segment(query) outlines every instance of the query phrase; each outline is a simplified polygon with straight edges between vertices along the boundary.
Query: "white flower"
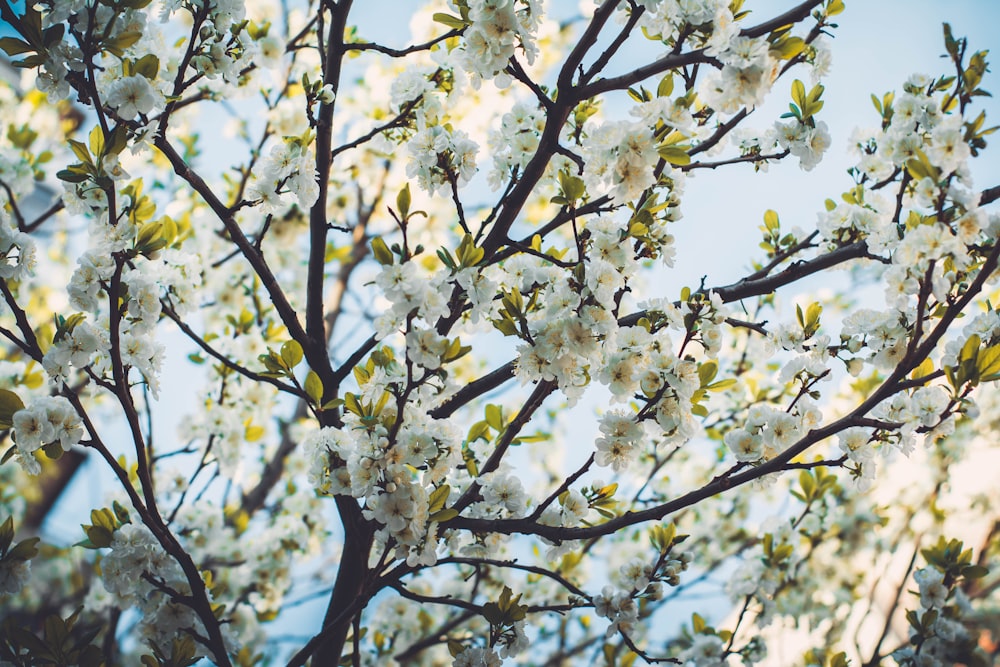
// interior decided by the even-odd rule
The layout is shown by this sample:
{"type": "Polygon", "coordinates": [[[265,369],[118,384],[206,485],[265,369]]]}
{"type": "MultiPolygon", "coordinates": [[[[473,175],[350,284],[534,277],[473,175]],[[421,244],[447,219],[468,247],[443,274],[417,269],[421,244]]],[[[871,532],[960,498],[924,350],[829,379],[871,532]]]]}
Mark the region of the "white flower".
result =
{"type": "Polygon", "coordinates": [[[9,224],[4,214],[0,213],[0,279],[21,280],[27,276],[33,274],[36,263],[36,247],[33,239],[27,234],[19,231],[9,224]]]}
{"type": "Polygon", "coordinates": [[[589,504],[584,495],[575,489],[571,489],[560,499],[562,522],[563,526],[572,526],[576,525],[588,515],[590,511],[589,504]]]}
{"type": "Polygon", "coordinates": [[[491,649],[487,648],[474,647],[470,647],[465,649],[455,657],[451,667],[501,667],[502,661],[499,655],[491,649]]]}
{"type": "Polygon", "coordinates": [[[622,581],[623,587],[630,590],[639,591],[643,590],[649,585],[652,572],[652,568],[649,563],[639,558],[633,558],[624,565],[619,570],[622,581]]]}
{"type": "Polygon", "coordinates": [[[612,466],[616,472],[627,467],[636,456],[637,445],[643,435],[643,431],[641,427],[630,414],[622,411],[610,411],[602,415],[600,429],[604,435],[596,440],[597,453],[594,461],[600,466],[612,466]]]}
{"type": "Polygon", "coordinates": [[[724,657],[724,643],[721,638],[715,635],[708,635],[700,634],[694,638],[690,647],[680,653],[678,657],[684,661],[686,666],[693,667],[722,667],[726,664],[724,657]]]}
{"type": "Polygon", "coordinates": [[[429,370],[435,370],[441,367],[442,358],[448,347],[448,340],[432,329],[419,330],[415,329],[406,334],[407,350],[407,356],[414,363],[429,370]]]}
{"type": "Polygon", "coordinates": [[[19,592],[28,581],[30,577],[30,562],[25,560],[17,560],[10,558],[0,560],[0,596],[7,594],[15,594],[19,592]]]}
{"type": "Polygon", "coordinates": [[[914,574],[914,579],[919,586],[920,602],[921,606],[926,609],[934,607],[939,609],[944,606],[947,600],[948,593],[948,589],[943,583],[944,577],[943,573],[932,567],[926,567],[918,570],[914,574]]]}
{"type": "Polygon", "coordinates": [[[724,437],[724,442],[735,455],[737,460],[741,462],[752,462],[760,460],[764,452],[764,444],[762,438],[742,428],[735,428],[726,433],[724,437]]]}
{"type": "Polygon", "coordinates": [[[870,445],[871,433],[870,429],[862,427],[851,427],[841,431],[838,435],[840,449],[846,454],[851,461],[858,463],[869,461],[874,457],[874,450],[870,445]]]}
{"type": "Polygon", "coordinates": [[[485,502],[493,507],[505,509],[516,517],[523,516],[527,508],[528,498],[519,479],[515,477],[493,473],[483,485],[482,494],[485,502]]]}
{"type": "Polygon", "coordinates": [[[55,433],[54,428],[49,422],[44,414],[38,411],[25,408],[13,413],[13,428],[18,448],[28,454],[54,439],[55,433]]]}
{"type": "Polygon", "coordinates": [[[127,120],[132,120],[138,114],[148,115],[157,104],[157,95],[147,79],[139,74],[120,78],[114,80],[109,87],[106,99],[108,105],[115,108],[120,117],[127,120]]]}

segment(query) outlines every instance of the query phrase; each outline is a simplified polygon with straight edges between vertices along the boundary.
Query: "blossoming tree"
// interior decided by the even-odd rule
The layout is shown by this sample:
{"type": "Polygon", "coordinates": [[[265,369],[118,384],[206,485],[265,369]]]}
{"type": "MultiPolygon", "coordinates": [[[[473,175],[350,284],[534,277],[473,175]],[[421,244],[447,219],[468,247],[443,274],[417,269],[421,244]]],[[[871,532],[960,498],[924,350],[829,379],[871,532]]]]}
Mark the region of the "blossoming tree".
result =
{"type": "Polygon", "coordinates": [[[765,17],[741,0],[602,0],[557,23],[540,0],[443,0],[416,14],[411,46],[368,42],[352,21],[352,0],[0,0],[0,15],[15,33],[0,44],[35,89],[0,93],[0,335],[0,426],[6,453],[0,471],[0,663],[10,664],[254,665],[282,656],[289,664],[628,665],[639,661],[709,666],[768,661],[769,636],[786,643],[794,618],[803,644],[781,664],[989,664],[989,563],[996,550],[996,488],[978,498],[977,519],[989,528],[975,553],[949,534],[971,502],[951,480],[956,465],[983,461],[1000,418],[1000,316],[994,309],[1000,216],[989,211],[1000,187],[975,188],[968,167],[992,131],[978,106],[987,57],[945,29],[943,72],[916,76],[874,101],[873,130],[855,136],[856,165],[832,191],[815,229],[788,228],[768,209],[745,277],[733,284],[682,286],[669,279],[685,180],[793,160],[810,171],[830,145],[821,82],[842,0],[807,0],[765,17]],[[106,475],[101,506],[70,509],[82,530],[41,544],[24,517],[67,452],[82,453],[106,475]],[[854,280],[885,287],[864,302],[803,296],[801,280],[849,266],[854,280]],[[284,640],[297,605],[319,595],[327,610],[284,640]],[[24,206],[39,180],[62,188],[47,211],[24,206]],[[769,94],[790,102],[783,117],[748,120],[769,94]],[[727,595],[692,614],[691,596],[712,582],[727,595]]]}

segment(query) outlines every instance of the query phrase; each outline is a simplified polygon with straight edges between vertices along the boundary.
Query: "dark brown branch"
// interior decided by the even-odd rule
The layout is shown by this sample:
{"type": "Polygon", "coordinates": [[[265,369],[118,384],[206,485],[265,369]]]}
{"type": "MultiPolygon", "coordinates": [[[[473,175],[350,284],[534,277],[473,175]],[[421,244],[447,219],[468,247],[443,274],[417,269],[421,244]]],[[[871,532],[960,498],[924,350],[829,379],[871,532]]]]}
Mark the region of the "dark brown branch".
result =
{"type": "MultiPolygon", "coordinates": [[[[326,344],[324,317],[324,286],[326,242],[328,229],[327,210],[328,192],[332,159],[333,118],[336,99],[328,103],[322,103],[318,112],[316,130],[316,167],[319,190],[318,198],[310,210],[309,221],[310,228],[306,294],[306,315],[305,336],[299,340],[304,347],[310,348],[314,357],[323,359],[322,364],[310,364],[324,383],[325,394],[330,391],[329,385],[332,374],[326,344]]],[[[339,92],[342,62],[346,51],[344,41],[347,19],[351,9],[352,0],[340,0],[333,9],[327,39],[323,83],[332,87],[335,94],[339,92]]],[[[324,395],[323,401],[329,400],[329,396],[324,395]]]]}
{"type": "MultiPolygon", "coordinates": [[[[545,399],[557,388],[557,384],[549,381],[542,381],[536,387],[514,418],[505,428],[494,444],[494,449],[487,461],[480,467],[479,475],[491,472],[497,469],[511,444],[521,430],[533,416],[536,410],[540,408],[545,399]]],[[[460,512],[476,499],[480,486],[478,481],[474,481],[453,506],[455,510],[460,512]]]]}
{"type": "MultiPolygon", "coordinates": [[[[225,206],[208,185],[184,160],[169,141],[164,136],[156,136],[155,144],[168,160],[179,177],[190,185],[205,201],[222,223],[230,238],[260,279],[281,321],[285,326],[292,338],[301,343],[308,340],[305,330],[299,320],[296,311],[291,305],[273,273],[261,254],[246,236],[233,216],[229,208],[225,206]]],[[[310,367],[322,377],[330,374],[330,362],[324,346],[318,352],[315,347],[303,344],[304,352],[310,367]]]]}
{"type": "Polygon", "coordinates": [[[605,0],[594,12],[590,22],[575,46],[569,54],[558,75],[557,85],[560,92],[568,92],[572,86],[572,80],[575,73],[581,66],[583,59],[587,53],[597,42],[605,24],[614,13],[621,0],[605,0]]]}
{"type": "Polygon", "coordinates": [[[780,160],[789,155],[791,151],[785,150],[783,152],[767,155],[748,155],[722,160],[710,162],[694,162],[678,167],[681,171],[689,171],[697,169],[715,169],[726,165],[750,162],[754,163],[765,162],[772,160],[780,160]]]}
{"type": "Polygon", "coordinates": [[[24,231],[31,232],[35,230],[57,213],[64,209],[65,205],[61,198],[57,198],[48,209],[39,215],[36,219],[31,222],[26,224],[24,231]]]}
{"type": "Polygon", "coordinates": [[[177,325],[180,330],[191,340],[197,344],[200,348],[227,368],[254,381],[270,384],[281,391],[300,397],[305,397],[305,392],[297,387],[290,385],[272,377],[262,375],[246,368],[236,363],[213,347],[187,325],[167,302],[162,302],[161,307],[162,312],[177,325]]]}
{"type": "Polygon", "coordinates": [[[457,29],[452,30],[421,44],[411,45],[402,49],[396,49],[375,43],[350,43],[345,45],[345,51],[375,51],[396,58],[403,57],[412,53],[429,50],[435,45],[452,37],[460,35],[462,31],[457,29]]]}
{"type": "Polygon", "coordinates": [[[454,563],[474,566],[485,565],[518,570],[547,577],[557,582],[566,590],[582,598],[590,599],[586,593],[564,577],[556,572],[541,567],[521,564],[514,560],[502,560],[460,557],[441,558],[436,564],[440,565],[454,563]]]}
{"type": "Polygon", "coordinates": [[[610,91],[626,89],[651,77],[666,71],[696,64],[717,62],[713,57],[706,55],[704,48],[676,55],[667,55],[649,64],[637,68],[629,73],[615,77],[599,80],[579,88],[576,93],[579,99],[589,99],[610,91]]]}
{"type": "Polygon", "coordinates": [[[342,145],[332,150],[331,155],[332,159],[346,151],[357,147],[369,141],[382,132],[404,125],[410,114],[420,101],[420,97],[406,103],[397,116],[385,123],[375,127],[365,134],[358,138],[352,141],[342,145]]]}
{"type": "Polygon", "coordinates": [[[590,82],[603,71],[614,55],[631,35],[635,27],[645,11],[645,7],[634,5],[628,19],[611,43],[600,55],[590,67],[581,75],[579,83],[584,85],[590,82]]]}

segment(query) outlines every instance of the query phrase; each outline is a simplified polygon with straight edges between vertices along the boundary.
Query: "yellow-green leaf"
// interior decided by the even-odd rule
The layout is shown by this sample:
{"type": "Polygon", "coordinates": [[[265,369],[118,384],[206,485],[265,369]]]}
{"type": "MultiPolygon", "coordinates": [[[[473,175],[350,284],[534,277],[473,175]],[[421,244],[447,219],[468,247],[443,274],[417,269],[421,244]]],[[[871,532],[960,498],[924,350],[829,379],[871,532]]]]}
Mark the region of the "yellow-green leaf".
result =
{"type": "Polygon", "coordinates": [[[381,237],[374,237],[371,241],[372,250],[376,261],[383,265],[392,265],[394,261],[393,255],[384,241],[381,237]]]}
{"type": "Polygon", "coordinates": [[[317,374],[311,370],[307,374],[304,383],[304,388],[308,397],[310,398],[313,403],[317,405],[321,402],[324,388],[321,380],[317,374]]]}
{"type": "Polygon", "coordinates": [[[280,353],[282,361],[288,369],[293,369],[303,360],[303,350],[301,345],[295,340],[289,340],[282,345],[280,353]]]}
{"type": "Polygon", "coordinates": [[[0,428],[6,429],[13,427],[13,414],[25,407],[19,396],[13,392],[5,389],[0,389],[0,428]]]}
{"type": "Polygon", "coordinates": [[[458,516],[459,512],[454,508],[446,508],[430,514],[429,519],[430,522],[444,523],[458,516]]]}
{"type": "Polygon", "coordinates": [[[407,183],[400,191],[397,195],[396,202],[399,215],[404,221],[408,217],[411,200],[411,195],[409,187],[409,183],[407,183]]]}
{"type": "Polygon", "coordinates": [[[105,143],[103,130],[99,125],[95,125],[89,134],[89,145],[91,153],[96,156],[102,156],[104,152],[105,143]]]}
{"type": "Polygon", "coordinates": [[[451,487],[447,484],[442,484],[431,493],[428,499],[428,510],[431,514],[443,508],[450,495],[451,487]]]}
{"type": "Polygon", "coordinates": [[[675,165],[682,166],[690,164],[691,158],[687,151],[681,148],[674,146],[661,146],[657,148],[660,157],[669,163],[675,165]]]}

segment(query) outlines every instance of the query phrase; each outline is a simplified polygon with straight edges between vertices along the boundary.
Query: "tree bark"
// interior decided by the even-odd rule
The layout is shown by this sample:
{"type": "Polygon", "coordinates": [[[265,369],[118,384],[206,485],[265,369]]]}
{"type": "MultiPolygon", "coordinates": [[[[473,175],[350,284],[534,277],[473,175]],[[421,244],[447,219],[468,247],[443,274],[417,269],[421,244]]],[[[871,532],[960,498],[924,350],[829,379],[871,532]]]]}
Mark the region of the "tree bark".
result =
{"type": "Polygon", "coordinates": [[[337,576],[320,633],[324,636],[313,651],[312,664],[318,666],[335,666],[339,664],[352,619],[361,612],[364,602],[355,614],[340,619],[341,611],[356,604],[361,597],[372,595],[368,589],[370,574],[368,562],[373,542],[374,531],[361,514],[361,509],[353,498],[338,496],[336,501],[345,532],[344,545],[337,576]]]}

